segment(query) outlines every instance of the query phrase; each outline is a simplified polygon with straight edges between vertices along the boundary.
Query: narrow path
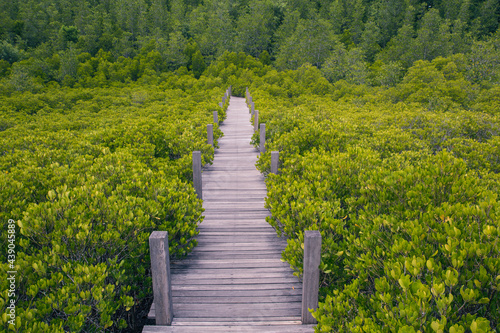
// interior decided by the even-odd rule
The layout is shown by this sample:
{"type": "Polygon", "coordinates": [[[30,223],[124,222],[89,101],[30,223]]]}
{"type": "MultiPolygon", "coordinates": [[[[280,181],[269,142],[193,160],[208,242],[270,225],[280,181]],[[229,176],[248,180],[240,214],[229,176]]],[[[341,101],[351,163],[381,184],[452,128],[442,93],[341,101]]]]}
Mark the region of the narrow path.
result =
{"type": "Polygon", "coordinates": [[[219,148],[216,152],[213,165],[205,168],[202,175],[205,218],[199,227],[198,245],[186,259],[171,265],[174,314],[172,326],[145,326],[144,332],[314,332],[312,325],[301,325],[301,283],[293,276],[288,264],[281,261],[281,252],[287,244],[278,238],[274,230],[264,219],[269,213],[264,207],[266,192],[264,178],[255,167],[258,151],[249,144],[254,129],[249,120],[249,111],[243,98],[231,97],[227,118],[221,126],[225,136],[219,140],[219,148]]]}

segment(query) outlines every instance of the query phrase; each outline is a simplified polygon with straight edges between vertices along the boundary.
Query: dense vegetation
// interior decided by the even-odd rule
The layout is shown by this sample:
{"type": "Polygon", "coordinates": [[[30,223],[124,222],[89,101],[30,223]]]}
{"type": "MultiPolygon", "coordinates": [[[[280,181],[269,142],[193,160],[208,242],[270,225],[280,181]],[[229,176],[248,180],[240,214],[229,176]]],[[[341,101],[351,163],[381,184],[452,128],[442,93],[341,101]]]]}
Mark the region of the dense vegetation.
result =
{"type": "MultiPolygon", "coordinates": [[[[191,76],[175,75],[155,86],[138,84],[109,88],[56,89],[48,87],[36,95],[28,92],[1,97],[2,113],[2,135],[0,139],[0,193],[2,226],[9,219],[17,220],[16,247],[16,319],[11,328],[18,332],[93,332],[137,326],[145,306],[152,301],[148,237],[153,230],[168,230],[171,257],[186,255],[196,244],[197,224],[202,221],[202,208],[191,184],[191,151],[201,150],[204,163],[210,162],[213,157],[213,146],[206,144],[206,124],[213,122],[213,111],[218,110],[221,120],[225,114],[217,105],[224,91],[218,83],[210,80],[196,80],[191,76]]],[[[2,279],[0,301],[2,328],[7,328],[8,280],[2,279]]],[[[9,271],[5,251],[0,254],[3,272],[9,271]]],[[[1,233],[2,248],[7,249],[7,233],[1,233]]],[[[216,126],[215,137],[220,137],[221,133],[216,126]]]]}
{"type": "MultiPolygon", "coordinates": [[[[0,2],[0,222],[6,231],[8,218],[16,220],[17,320],[13,331],[117,331],[137,328],[143,307],[152,301],[147,238],[152,230],[169,230],[172,257],[183,256],[192,249],[202,209],[191,185],[191,151],[202,150],[204,162],[210,162],[214,150],[206,142],[206,125],[215,109],[223,120],[226,110],[217,106],[225,86],[233,85],[233,94],[243,96],[248,85],[268,131],[268,149],[281,151],[281,175],[268,177],[270,223],[290,241],[283,257],[300,273],[303,230],[320,229],[323,236],[322,291],[320,308],[315,314],[319,331],[481,332],[500,327],[500,227],[499,223],[500,121],[500,6],[497,0],[330,0],[304,1],[270,0],[134,0],[24,1],[14,0],[0,2]]],[[[8,281],[1,280],[0,308],[5,315],[8,281]]],[[[269,152],[259,160],[259,169],[268,173],[269,152]]],[[[0,233],[2,248],[7,248],[7,232],[0,233]]],[[[7,327],[7,315],[0,316],[1,327],[7,327]]],[[[6,263],[5,250],[0,257],[6,263]]]]}
{"type": "Polygon", "coordinates": [[[481,41],[497,31],[500,18],[500,6],[497,0],[322,0],[308,1],[286,0],[124,0],[80,0],[76,1],[58,0],[14,0],[0,2],[0,77],[5,77],[4,86],[14,90],[35,89],[40,83],[52,81],[71,86],[78,82],[83,86],[98,84],[110,76],[121,81],[137,80],[146,68],[148,73],[172,71],[182,67],[190,68],[198,78],[205,68],[225,52],[243,52],[279,69],[297,69],[306,62],[317,66],[332,83],[340,79],[359,84],[393,84],[401,79],[405,71],[417,60],[431,60],[438,56],[445,57],[458,53],[472,53],[479,59],[475,65],[484,67],[493,62],[498,62],[498,45],[473,45],[473,41],[481,41]],[[370,79],[369,71],[383,71],[385,76],[374,81],[370,79]],[[79,82],[93,72],[98,72],[99,80],[79,82]]]}
{"type": "MultiPolygon", "coordinates": [[[[482,332],[498,331],[500,320],[500,205],[500,113],[497,108],[485,108],[481,98],[473,98],[474,84],[466,79],[466,70],[459,70],[464,58],[454,56],[447,58],[437,58],[431,62],[418,61],[408,71],[401,83],[390,89],[371,88],[339,82],[334,85],[324,82],[318,69],[307,66],[286,74],[269,73],[254,81],[251,90],[261,123],[267,123],[266,153],[258,161],[259,168],[267,174],[270,167],[270,150],[280,151],[281,173],[267,177],[268,197],[265,203],[273,215],[267,220],[289,241],[283,256],[300,275],[302,267],[303,230],[320,230],[323,238],[321,269],[321,303],[314,315],[318,320],[317,330],[323,332],[482,332]],[[284,84],[293,76],[293,85],[284,84]]],[[[253,142],[260,144],[257,132],[253,142]]]]}

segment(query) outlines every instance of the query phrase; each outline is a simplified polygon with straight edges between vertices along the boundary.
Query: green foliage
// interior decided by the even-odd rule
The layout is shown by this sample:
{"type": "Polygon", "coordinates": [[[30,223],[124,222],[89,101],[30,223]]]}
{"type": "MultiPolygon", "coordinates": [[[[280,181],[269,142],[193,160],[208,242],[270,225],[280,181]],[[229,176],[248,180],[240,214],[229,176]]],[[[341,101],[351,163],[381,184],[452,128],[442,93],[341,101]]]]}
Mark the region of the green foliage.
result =
{"type": "Polygon", "coordinates": [[[473,93],[470,83],[465,80],[463,73],[461,73],[456,63],[450,59],[437,58],[430,62],[419,60],[411,67],[401,83],[398,87],[398,95],[400,99],[409,102],[416,102],[428,105],[429,111],[436,108],[445,109],[449,109],[455,104],[462,106],[468,105],[473,93]]]}
{"type": "Polygon", "coordinates": [[[65,42],[71,42],[76,43],[78,40],[78,28],[74,26],[62,26],[59,33],[64,43],[65,42]]]}
{"type": "Polygon", "coordinates": [[[199,50],[193,55],[192,60],[192,70],[195,77],[195,78],[199,78],[204,71],[206,67],[206,65],[203,57],[200,51],[199,50]]]}
{"type": "Polygon", "coordinates": [[[20,60],[23,58],[23,53],[19,49],[5,41],[1,41],[0,46],[0,60],[6,61],[7,62],[11,64],[20,60]]]}
{"type": "MultiPolygon", "coordinates": [[[[500,120],[497,113],[489,109],[475,96],[473,84],[464,77],[464,57],[456,56],[415,62],[399,85],[387,90],[337,83],[317,96],[307,87],[318,78],[306,69],[281,74],[280,80],[294,82],[287,85],[280,82],[281,92],[269,83],[279,74],[271,72],[252,85],[251,93],[259,109],[260,122],[266,123],[266,153],[259,158],[257,166],[267,177],[268,196],[265,205],[272,214],[267,220],[288,241],[283,257],[300,277],[302,270],[303,230],[319,230],[323,236],[319,309],[313,313],[318,322],[317,332],[345,331],[362,332],[441,332],[492,332],[499,326],[500,284],[500,236],[498,188],[500,120]],[[270,154],[274,150],[280,151],[280,174],[269,176],[270,154]],[[392,96],[393,102],[387,103],[387,96],[392,96]]],[[[493,100],[497,90],[490,89],[480,92],[493,100]]],[[[256,134],[252,142],[259,144],[256,134]]]]}
{"type": "Polygon", "coordinates": [[[279,53],[276,62],[277,67],[281,69],[295,69],[305,63],[308,63],[320,67],[328,56],[330,48],[334,41],[334,39],[329,22],[320,18],[319,19],[301,20],[298,23],[294,33],[286,39],[280,47],[279,53]]]}
{"type": "MultiPolygon", "coordinates": [[[[54,1],[14,0],[2,5],[0,31],[0,59],[12,64],[27,58],[33,58],[39,72],[27,71],[26,84],[20,84],[23,80],[18,71],[4,71],[3,76],[11,75],[14,90],[24,89],[34,92],[39,90],[38,77],[45,83],[55,81],[66,86],[107,86],[110,79],[122,82],[137,81],[145,74],[144,81],[154,83],[156,75],[186,67],[198,78],[204,70],[227,52],[243,52],[281,70],[296,69],[308,63],[323,70],[326,77],[333,82],[344,80],[358,84],[383,85],[394,85],[417,60],[431,61],[438,57],[447,57],[460,53],[466,55],[468,68],[467,79],[477,83],[495,85],[498,81],[498,36],[499,6],[494,0],[450,1],[393,0],[385,1],[342,0],[309,2],[260,0],[242,1],[163,1],[125,0],[109,3],[54,1]],[[62,57],[69,48],[77,54],[87,53],[98,59],[107,52],[106,62],[90,69],[86,61],[80,61],[82,78],[59,73],[52,61],[56,55],[62,57]],[[370,74],[370,66],[381,70],[370,74]],[[192,60],[196,53],[196,65],[192,60]]],[[[240,82],[232,82],[237,86],[249,85],[246,78],[240,82]]]]}
{"type": "MultiPolygon", "coordinates": [[[[16,288],[16,325],[9,328],[19,332],[36,332],[40,331],[63,332],[115,331],[128,327],[137,328],[137,318],[131,314],[151,303],[151,283],[148,238],[153,230],[168,230],[171,258],[179,258],[190,252],[196,244],[197,225],[202,221],[202,206],[192,187],[191,151],[201,150],[204,164],[211,162],[214,150],[206,141],[206,124],[211,122],[216,103],[223,93],[222,89],[214,88],[217,83],[208,79],[198,81],[190,75],[174,75],[163,80],[158,86],[136,85],[114,88],[73,89],[47,86],[42,93],[20,92],[1,97],[0,124],[2,131],[0,158],[0,218],[5,229],[9,218],[16,220],[16,269],[18,278],[16,288]]],[[[0,296],[0,307],[4,313],[9,297],[3,291],[0,296]]],[[[9,270],[4,252],[1,269],[5,274],[9,270]]],[[[8,330],[7,316],[0,317],[2,329],[8,330]]],[[[6,249],[7,233],[2,233],[0,242],[6,249]]],[[[214,133],[216,141],[222,134],[216,125],[214,133]]],[[[8,280],[0,282],[1,289],[7,291],[8,280]]],[[[81,56],[79,61],[94,61],[87,56],[81,56]]],[[[225,111],[218,110],[223,120],[225,111]]]]}

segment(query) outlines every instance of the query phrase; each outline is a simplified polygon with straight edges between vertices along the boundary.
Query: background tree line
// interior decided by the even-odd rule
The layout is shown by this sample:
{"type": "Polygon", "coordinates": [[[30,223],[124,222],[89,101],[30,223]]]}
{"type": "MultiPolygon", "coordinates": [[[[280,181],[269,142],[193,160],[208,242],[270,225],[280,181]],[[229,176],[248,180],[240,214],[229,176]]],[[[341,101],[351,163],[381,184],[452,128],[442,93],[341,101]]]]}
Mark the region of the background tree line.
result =
{"type": "MultiPolygon", "coordinates": [[[[243,52],[281,70],[295,69],[308,62],[321,69],[325,77],[332,82],[343,79],[351,83],[392,85],[399,81],[416,60],[430,60],[459,53],[470,54],[479,58],[478,66],[487,66],[490,71],[500,62],[498,37],[491,39],[499,27],[500,5],[496,0],[368,0],[321,0],[309,1],[287,0],[82,0],[75,1],[61,0],[3,1],[0,6],[0,77],[9,77],[14,85],[32,77],[47,82],[54,81],[71,85],[77,78],[78,71],[90,71],[92,64],[80,65],[90,59],[105,56],[109,63],[119,62],[118,68],[130,67],[128,77],[135,81],[148,62],[150,71],[164,72],[186,67],[199,77],[206,67],[225,52],[243,52]],[[380,73],[374,80],[372,72],[380,73]]],[[[94,61],[94,71],[102,70],[104,76],[110,75],[94,61]]],[[[483,75],[476,71],[470,75],[483,75]]]]}

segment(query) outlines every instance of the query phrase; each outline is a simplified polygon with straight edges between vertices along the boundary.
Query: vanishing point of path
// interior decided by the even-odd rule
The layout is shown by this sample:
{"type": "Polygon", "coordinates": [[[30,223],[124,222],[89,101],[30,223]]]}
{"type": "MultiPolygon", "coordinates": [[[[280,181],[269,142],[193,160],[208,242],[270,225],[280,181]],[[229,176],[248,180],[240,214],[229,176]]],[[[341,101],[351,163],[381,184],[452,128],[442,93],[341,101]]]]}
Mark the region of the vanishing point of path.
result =
{"type": "Polygon", "coordinates": [[[244,98],[231,97],[226,119],[220,127],[225,136],[219,140],[219,148],[215,154],[213,165],[204,168],[202,176],[203,205],[205,218],[199,227],[198,246],[183,260],[171,263],[174,318],[171,326],[145,326],[144,332],[313,332],[313,325],[301,325],[301,303],[302,287],[287,263],[281,262],[281,253],[287,243],[278,238],[275,231],[265,220],[269,213],[264,207],[266,188],[263,177],[255,167],[258,151],[250,145],[253,128],[244,98]]]}

